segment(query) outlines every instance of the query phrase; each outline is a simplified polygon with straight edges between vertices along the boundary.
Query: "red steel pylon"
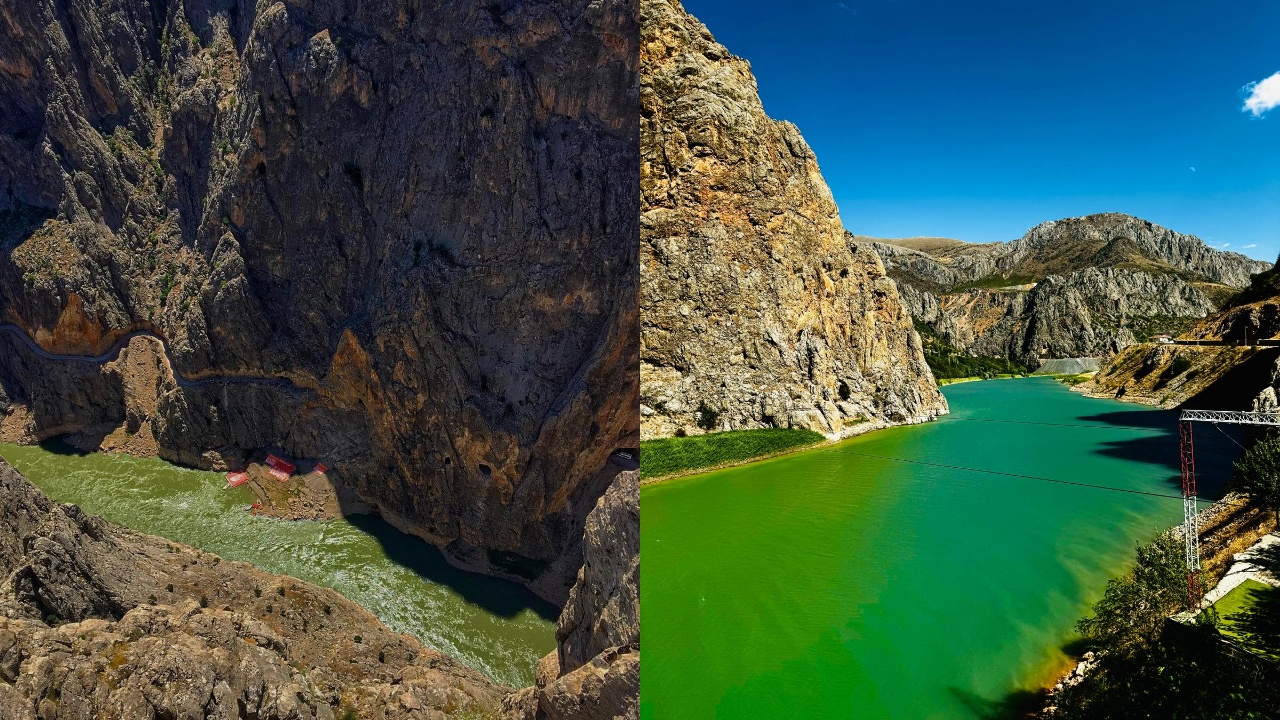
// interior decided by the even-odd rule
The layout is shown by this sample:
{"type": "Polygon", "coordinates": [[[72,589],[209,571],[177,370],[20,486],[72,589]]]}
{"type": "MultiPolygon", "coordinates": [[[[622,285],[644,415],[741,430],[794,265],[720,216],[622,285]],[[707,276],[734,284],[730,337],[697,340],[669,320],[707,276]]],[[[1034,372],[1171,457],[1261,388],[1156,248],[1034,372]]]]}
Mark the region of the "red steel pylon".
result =
{"type": "Polygon", "coordinates": [[[1188,608],[1195,609],[1203,595],[1200,585],[1200,566],[1197,498],[1193,440],[1191,422],[1182,419],[1179,423],[1182,490],[1184,510],[1184,521],[1185,559],[1187,570],[1187,586],[1188,608]]]}

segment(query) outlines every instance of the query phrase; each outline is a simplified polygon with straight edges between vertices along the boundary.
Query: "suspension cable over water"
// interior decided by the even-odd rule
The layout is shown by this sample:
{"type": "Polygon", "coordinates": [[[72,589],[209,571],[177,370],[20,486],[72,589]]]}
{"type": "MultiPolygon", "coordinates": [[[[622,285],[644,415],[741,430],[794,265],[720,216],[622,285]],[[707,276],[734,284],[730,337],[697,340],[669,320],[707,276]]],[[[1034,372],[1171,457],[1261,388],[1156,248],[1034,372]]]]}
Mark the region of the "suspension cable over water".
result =
{"type": "Polygon", "coordinates": [[[1025,479],[1029,479],[1051,483],[1126,493],[1181,500],[1183,496],[1126,488],[1122,488],[1022,474],[918,460],[832,449],[821,451],[903,463],[913,464],[1025,479]]]}

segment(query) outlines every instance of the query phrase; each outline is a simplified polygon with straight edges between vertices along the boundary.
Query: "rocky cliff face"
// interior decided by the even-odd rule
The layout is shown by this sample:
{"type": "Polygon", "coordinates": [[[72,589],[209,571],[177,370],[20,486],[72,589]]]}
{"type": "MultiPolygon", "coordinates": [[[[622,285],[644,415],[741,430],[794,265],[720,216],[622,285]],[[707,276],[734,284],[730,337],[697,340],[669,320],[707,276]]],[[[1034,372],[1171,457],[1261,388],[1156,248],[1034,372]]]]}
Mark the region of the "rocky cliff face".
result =
{"type": "Polygon", "coordinates": [[[43,718],[260,718],[264,720],[331,720],[352,711],[357,717],[392,718],[487,717],[499,712],[505,689],[410,637],[391,632],[372,615],[334,592],[150,536],[137,534],[71,507],[53,503],[0,459],[0,717],[15,720],[43,718]]]}
{"type": "Polygon", "coordinates": [[[1258,346],[1258,340],[1275,342],[1280,332],[1280,270],[1279,266],[1254,276],[1250,285],[1220,310],[1205,317],[1183,333],[1183,338],[1208,343],[1203,345],[1165,345],[1139,344],[1108,360],[1093,379],[1077,388],[1091,396],[1116,398],[1168,407],[1183,406],[1200,408],[1269,411],[1280,409],[1280,352],[1272,345],[1258,346]]]}
{"type": "Polygon", "coordinates": [[[949,344],[972,354],[1009,358],[1035,368],[1042,357],[1108,356],[1156,332],[1177,334],[1215,310],[1221,301],[1248,283],[1251,275],[1265,270],[1267,264],[1207,247],[1202,241],[1123,214],[1113,213],[1042,223],[1014,242],[973,245],[936,239],[931,242],[856,240],[875,250],[896,282],[911,314],[949,344]]]}
{"type": "Polygon", "coordinates": [[[790,426],[812,428],[836,437],[882,423],[918,422],[945,412],[946,406],[923,359],[920,343],[894,287],[873,251],[845,240],[836,208],[813,154],[795,126],[766,116],[747,63],[716,43],[707,29],[673,0],[641,3],[641,326],[642,433],[651,438],[686,430],[790,426]]]}
{"type": "Polygon", "coordinates": [[[544,658],[538,667],[536,685],[506,698],[506,707],[510,716],[522,720],[607,720],[638,717],[640,620],[639,608],[639,471],[621,472],[588,517],[584,543],[585,561],[557,627],[558,650],[544,658]]]}
{"type": "Polygon", "coordinates": [[[156,356],[151,395],[119,373],[41,359],[1,337],[0,384],[12,417],[30,439],[103,425],[151,432],[160,455],[210,467],[239,462],[252,450],[275,444],[296,457],[321,459],[396,524],[445,547],[456,557],[501,573],[494,556],[548,569],[534,589],[562,603],[579,566],[582,523],[609,480],[598,472],[611,449],[637,443],[637,14],[635,1],[534,3],[181,0],[35,0],[0,6],[0,320],[15,323],[50,352],[97,355],[134,329],[150,330],[166,341],[170,358],[156,356]],[[172,382],[173,371],[186,378],[238,376],[242,382],[192,386],[172,382]]]}
{"type": "Polygon", "coordinates": [[[1214,310],[1213,302],[1198,288],[1177,277],[1116,268],[1088,268],[1063,276],[1049,275],[1030,288],[968,290],[939,296],[904,284],[902,294],[913,317],[929,325],[945,342],[980,356],[1007,357],[1033,367],[1043,358],[1093,357],[1113,354],[1155,331],[1179,330],[1214,310]]]}

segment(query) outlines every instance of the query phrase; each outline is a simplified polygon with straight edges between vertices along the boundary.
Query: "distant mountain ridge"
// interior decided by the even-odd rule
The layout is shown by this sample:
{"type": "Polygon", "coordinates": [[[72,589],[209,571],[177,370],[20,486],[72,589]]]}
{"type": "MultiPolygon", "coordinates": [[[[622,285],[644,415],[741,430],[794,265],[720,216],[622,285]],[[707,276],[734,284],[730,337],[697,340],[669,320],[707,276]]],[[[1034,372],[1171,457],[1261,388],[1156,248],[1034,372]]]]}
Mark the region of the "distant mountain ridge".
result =
{"type": "Polygon", "coordinates": [[[1211,248],[1196,236],[1181,233],[1123,213],[1103,213],[1040,223],[1018,239],[1006,242],[972,243],[948,238],[928,237],[885,239],[849,234],[850,240],[873,246],[892,271],[944,286],[988,280],[1004,280],[1008,286],[1038,281],[1049,275],[1063,275],[1088,267],[1115,267],[1185,275],[1189,279],[1241,288],[1249,285],[1250,275],[1268,270],[1271,263],[1251,259],[1241,254],[1211,248]]]}
{"type": "Polygon", "coordinates": [[[873,248],[896,283],[912,317],[944,342],[970,354],[1008,358],[1035,367],[1041,358],[1110,355],[1155,332],[1178,333],[1213,311],[1250,282],[1251,275],[1266,271],[1271,264],[1211,248],[1199,239],[1126,214],[1104,213],[1040,223],[1016,241],[978,244],[943,238],[914,238],[883,240],[849,234],[848,241],[873,248]]]}

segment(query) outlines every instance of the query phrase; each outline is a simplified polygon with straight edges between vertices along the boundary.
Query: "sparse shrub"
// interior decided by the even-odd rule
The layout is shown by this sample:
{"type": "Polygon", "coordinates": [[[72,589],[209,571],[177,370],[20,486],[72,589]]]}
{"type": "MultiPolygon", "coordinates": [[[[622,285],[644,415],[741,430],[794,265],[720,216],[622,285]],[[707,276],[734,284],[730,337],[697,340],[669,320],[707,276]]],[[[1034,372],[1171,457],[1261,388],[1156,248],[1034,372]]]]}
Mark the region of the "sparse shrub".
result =
{"type": "Polygon", "coordinates": [[[154,605],[157,603],[157,599],[155,595],[153,594],[152,594],[148,596],[148,604],[154,605]]]}
{"type": "Polygon", "coordinates": [[[207,596],[202,595],[199,602],[201,608],[207,608],[209,603],[207,596]]]}
{"type": "Polygon", "coordinates": [[[277,592],[280,597],[285,597],[286,593],[286,591],[283,587],[279,587],[281,588],[278,588],[277,592]]]}
{"type": "Polygon", "coordinates": [[[331,606],[327,604],[326,603],[323,607],[323,611],[326,615],[330,615],[331,613],[331,606]]]}
{"type": "Polygon", "coordinates": [[[256,598],[257,596],[259,599],[262,595],[261,587],[255,586],[253,590],[256,598]]]}
{"type": "Polygon", "coordinates": [[[378,653],[378,662],[381,663],[385,663],[385,652],[381,650],[378,653]]]}
{"type": "Polygon", "coordinates": [[[355,635],[354,638],[354,642],[358,644],[361,644],[363,640],[361,635],[355,635]]]}
{"type": "Polygon", "coordinates": [[[172,583],[170,583],[166,585],[166,591],[170,593],[174,593],[174,587],[172,583]]]}
{"type": "Polygon", "coordinates": [[[270,614],[274,612],[274,605],[269,603],[266,607],[266,611],[269,615],[270,614]]]}

